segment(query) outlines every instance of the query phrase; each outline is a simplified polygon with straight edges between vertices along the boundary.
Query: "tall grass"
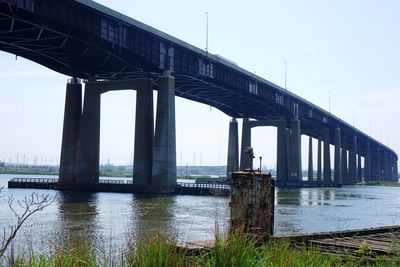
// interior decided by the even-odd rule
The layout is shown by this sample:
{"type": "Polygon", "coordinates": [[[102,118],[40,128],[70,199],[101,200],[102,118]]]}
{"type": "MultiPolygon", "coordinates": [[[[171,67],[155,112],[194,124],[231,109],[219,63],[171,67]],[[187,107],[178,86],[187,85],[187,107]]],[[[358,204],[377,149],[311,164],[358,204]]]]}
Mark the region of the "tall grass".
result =
{"type": "MultiPolygon", "coordinates": [[[[126,258],[126,262],[127,266],[137,267],[172,266],[180,267],[183,266],[187,266],[186,259],[184,251],[177,249],[176,245],[161,235],[157,234],[149,237],[147,239],[138,241],[135,246],[129,245],[126,258]]],[[[121,263],[124,265],[125,261],[121,263]]]]}
{"type": "Polygon", "coordinates": [[[13,261],[3,262],[4,266],[32,266],[36,267],[49,266],[55,267],[80,266],[112,266],[155,267],[160,266],[164,267],[175,266],[179,267],[183,266],[194,267],[200,266],[213,267],[250,267],[273,266],[282,267],[337,266],[400,266],[400,256],[386,257],[377,258],[375,262],[343,256],[322,254],[317,248],[305,247],[299,248],[293,247],[288,240],[272,240],[263,244],[254,237],[243,235],[232,235],[225,239],[219,239],[213,248],[201,250],[197,253],[187,253],[181,249],[177,249],[174,240],[170,240],[161,235],[157,234],[128,245],[122,257],[111,255],[100,257],[96,254],[95,250],[85,245],[74,245],[67,249],[54,250],[46,254],[34,253],[27,255],[13,257],[13,261]]]}

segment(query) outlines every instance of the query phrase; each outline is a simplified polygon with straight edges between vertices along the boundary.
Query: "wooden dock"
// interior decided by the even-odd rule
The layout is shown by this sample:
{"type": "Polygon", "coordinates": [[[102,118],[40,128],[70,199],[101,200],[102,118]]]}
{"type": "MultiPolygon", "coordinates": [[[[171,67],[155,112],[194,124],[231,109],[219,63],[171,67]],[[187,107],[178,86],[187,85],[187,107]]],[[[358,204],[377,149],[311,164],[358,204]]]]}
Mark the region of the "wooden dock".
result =
{"type": "MultiPolygon", "coordinates": [[[[342,231],[327,232],[308,234],[303,234],[287,236],[274,236],[270,238],[273,240],[286,240],[292,244],[294,248],[300,249],[312,247],[324,254],[335,255],[346,257],[358,258],[363,257],[365,260],[372,261],[378,256],[385,256],[398,255],[400,252],[400,226],[390,226],[388,227],[381,227],[342,231]]],[[[177,249],[184,249],[190,255],[196,255],[210,250],[215,244],[214,240],[190,242],[181,242],[177,244],[177,249]]]]}
{"type": "Polygon", "coordinates": [[[296,235],[282,238],[286,238],[291,241],[294,245],[299,246],[316,247],[323,253],[343,255],[358,257],[365,256],[374,258],[379,255],[392,255],[400,253],[400,226],[391,226],[387,227],[379,227],[354,230],[331,232],[310,234],[306,235],[296,235]]]}

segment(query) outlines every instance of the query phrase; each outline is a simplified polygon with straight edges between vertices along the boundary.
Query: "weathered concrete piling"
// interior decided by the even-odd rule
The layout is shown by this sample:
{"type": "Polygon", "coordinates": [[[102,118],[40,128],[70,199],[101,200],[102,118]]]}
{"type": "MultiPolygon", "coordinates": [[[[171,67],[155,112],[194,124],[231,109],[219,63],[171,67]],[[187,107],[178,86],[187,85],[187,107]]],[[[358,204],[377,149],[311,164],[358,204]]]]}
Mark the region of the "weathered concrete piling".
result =
{"type": "Polygon", "coordinates": [[[272,236],[274,225],[274,205],[275,183],[271,175],[258,172],[234,172],[232,176],[231,191],[230,214],[231,214],[230,225],[230,229],[231,233],[246,233],[259,235],[263,237],[267,237],[272,236]]]}

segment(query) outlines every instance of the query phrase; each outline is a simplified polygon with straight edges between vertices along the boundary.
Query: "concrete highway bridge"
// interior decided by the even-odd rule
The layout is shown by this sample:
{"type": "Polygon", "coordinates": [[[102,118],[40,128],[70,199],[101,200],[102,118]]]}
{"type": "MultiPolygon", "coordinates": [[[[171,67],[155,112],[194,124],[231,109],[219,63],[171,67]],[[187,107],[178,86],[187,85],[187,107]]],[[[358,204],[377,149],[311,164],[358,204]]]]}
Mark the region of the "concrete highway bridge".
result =
{"type": "Polygon", "coordinates": [[[234,170],[250,168],[250,159],[244,152],[244,148],[251,146],[251,128],[266,126],[277,126],[277,184],[281,186],[302,186],[301,135],[309,136],[309,183],[325,186],[335,186],[373,180],[397,181],[397,165],[398,157],[393,150],[349,124],[302,98],[254,74],[219,56],[214,55],[90,0],[0,0],[0,50],[31,60],[55,71],[72,77],[67,84],[60,170],[60,188],[69,188],[99,182],[100,110],[101,94],[114,90],[137,90],[134,160],[134,184],[141,191],[170,191],[176,184],[175,96],[213,106],[233,118],[230,123],[228,153],[228,177],[234,170]],[[313,139],[318,139],[317,174],[314,178],[312,150],[313,139]],[[243,119],[241,156],[239,152],[238,128],[237,119],[243,119]],[[157,113],[153,115],[153,90],[158,90],[157,113]],[[85,81],[85,92],[83,97],[81,80],[85,81]],[[332,167],[330,145],[334,146],[332,167]]]}

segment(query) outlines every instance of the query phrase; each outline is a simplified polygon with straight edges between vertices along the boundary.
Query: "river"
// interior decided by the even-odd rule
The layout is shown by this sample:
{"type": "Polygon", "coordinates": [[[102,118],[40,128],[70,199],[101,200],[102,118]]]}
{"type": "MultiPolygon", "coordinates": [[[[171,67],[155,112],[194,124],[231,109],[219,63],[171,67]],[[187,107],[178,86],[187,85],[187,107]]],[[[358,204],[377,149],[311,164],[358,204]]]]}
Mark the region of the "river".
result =
{"type": "MultiPolygon", "coordinates": [[[[223,232],[229,219],[229,197],[189,196],[182,195],[157,197],[158,196],[115,193],[84,193],[62,192],[50,190],[24,189],[10,189],[4,188],[2,194],[11,195],[18,200],[34,192],[53,195],[58,194],[58,200],[49,207],[30,218],[19,233],[16,243],[18,247],[45,249],[52,245],[57,245],[84,240],[99,247],[116,247],[122,248],[131,240],[147,234],[152,231],[159,231],[175,237],[183,241],[191,241],[212,239],[218,227],[223,232]]],[[[276,193],[275,214],[275,235],[363,228],[400,224],[400,187],[364,186],[347,186],[340,188],[324,188],[278,189],[276,193]]],[[[13,224],[14,218],[5,201],[0,199],[0,228],[13,224]]],[[[14,177],[25,177],[22,175],[0,175],[0,186],[7,186],[7,181],[14,177]]]]}

